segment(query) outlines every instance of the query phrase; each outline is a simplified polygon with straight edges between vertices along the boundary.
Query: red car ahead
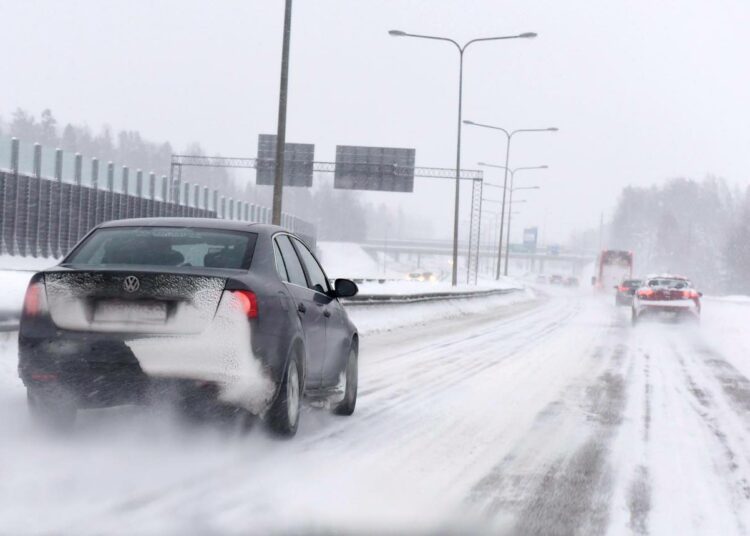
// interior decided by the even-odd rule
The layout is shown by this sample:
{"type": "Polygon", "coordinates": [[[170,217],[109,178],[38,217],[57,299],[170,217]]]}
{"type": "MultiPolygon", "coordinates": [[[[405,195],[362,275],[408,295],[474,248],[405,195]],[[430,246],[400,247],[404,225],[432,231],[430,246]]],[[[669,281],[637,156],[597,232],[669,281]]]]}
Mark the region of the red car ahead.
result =
{"type": "Polygon", "coordinates": [[[678,320],[686,319],[695,321],[699,321],[701,312],[701,299],[702,293],[697,291],[693,286],[690,280],[684,277],[671,275],[662,275],[647,277],[641,286],[634,294],[632,309],[632,320],[633,324],[646,317],[666,317],[678,320]]]}

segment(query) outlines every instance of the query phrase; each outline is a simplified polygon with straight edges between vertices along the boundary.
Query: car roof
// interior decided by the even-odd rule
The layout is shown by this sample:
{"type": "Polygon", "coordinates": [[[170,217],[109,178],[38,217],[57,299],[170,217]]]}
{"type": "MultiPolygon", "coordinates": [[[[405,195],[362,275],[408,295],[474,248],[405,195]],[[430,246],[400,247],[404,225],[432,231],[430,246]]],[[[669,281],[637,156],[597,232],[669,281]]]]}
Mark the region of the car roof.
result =
{"type": "Polygon", "coordinates": [[[682,275],[667,274],[651,274],[646,277],[645,280],[658,279],[672,279],[688,281],[690,279],[682,275]]]}
{"type": "Polygon", "coordinates": [[[267,224],[209,218],[167,217],[160,217],[158,218],[137,218],[114,220],[102,223],[99,228],[133,227],[140,226],[193,227],[239,231],[250,231],[256,233],[271,234],[282,231],[288,232],[283,227],[267,224]]]}

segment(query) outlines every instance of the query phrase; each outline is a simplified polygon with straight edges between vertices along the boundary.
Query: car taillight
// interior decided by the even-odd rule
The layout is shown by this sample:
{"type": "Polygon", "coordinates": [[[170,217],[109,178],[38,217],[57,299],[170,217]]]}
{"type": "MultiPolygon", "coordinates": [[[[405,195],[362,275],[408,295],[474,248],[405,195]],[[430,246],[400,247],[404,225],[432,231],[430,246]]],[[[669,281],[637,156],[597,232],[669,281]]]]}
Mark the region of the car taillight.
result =
{"type": "Polygon", "coordinates": [[[27,289],[25,296],[23,308],[23,313],[28,316],[38,316],[47,312],[48,308],[47,307],[46,292],[44,283],[40,282],[30,283],[27,289]]]}
{"type": "Polygon", "coordinates": [[[654,294],[654,291],[651,289],[642,289],[644,290],[639,290],[637,293],[638,297],[644,298],[648,298],[654,294]]]}
{"type": "Polygon", "coordinates": [[[698,292],[693,289],[689,289],[691,290],[687,290],[683,291],[683,297],[686,299],[697,299],[699,296],[698,292]]]}
{"type": "Polygon", "coordinates": [[[246,290],[236,290],[231,292],[237,299],[242,310],[248,318],[253,319],[258,317],[258,311],[257,298],[254,292],[246,290]]]}

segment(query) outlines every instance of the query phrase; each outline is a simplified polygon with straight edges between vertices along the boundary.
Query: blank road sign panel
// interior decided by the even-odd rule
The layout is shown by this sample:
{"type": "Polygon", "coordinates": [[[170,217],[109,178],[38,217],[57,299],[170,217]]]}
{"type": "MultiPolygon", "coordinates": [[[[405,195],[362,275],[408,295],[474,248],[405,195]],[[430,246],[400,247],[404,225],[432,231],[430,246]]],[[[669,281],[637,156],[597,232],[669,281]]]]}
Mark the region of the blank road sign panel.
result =
{"type": "Polygon", "coordinates": [[[336,153],[334,188],[343,189],[406,192],[412,192],[414,184],[415,149],[354,146],[344,146],[338,145],[336,153]]]}
{"type": "MultiPolygon", "coordinates": [[[[285,143],[284,168],[284,185],[295,187],[312,187],[313,174],[314,144],[285,143]]],[[[256,180],[258,185],[274,185],[276,160],[276,150],[277,144],[275,135],[260,134],[258,140],[257,165],[256,180]]]]}

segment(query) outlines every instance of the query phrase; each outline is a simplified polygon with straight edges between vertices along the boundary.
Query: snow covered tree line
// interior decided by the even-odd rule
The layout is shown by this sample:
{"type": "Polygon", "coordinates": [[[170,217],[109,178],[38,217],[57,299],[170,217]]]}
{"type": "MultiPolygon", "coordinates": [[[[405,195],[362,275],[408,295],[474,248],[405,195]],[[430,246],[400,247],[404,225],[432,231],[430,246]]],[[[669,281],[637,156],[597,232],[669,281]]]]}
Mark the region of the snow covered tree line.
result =
{"type": "Polygon", "coordinates": [[[625,249],[634,251],[636,272],[641,275],[656,272],[678,273],[690,277],[700,288],[710,292],[750,293],[750,189],[731,188],[722,178],[708,177],[701,181],[683,178],[672,179],[661,185],[648,188],[628,187],[622,191],[611,223],[608,227],[608,240],[605,246],[611,249],[625,249]]]}
{"type": "MultiPolygon", "coordinates": [[[[126,165],[133,169],[141,169],[147,172],[153,171],[158,175],[169,175],[170,159],[174,149],[169,142],[159,143],[145,140],[137,130],[122,130],[116,133],[106,124],[96,133],[88,126],[84,124],[76,125],[68,123],[61,128],[50,109],[43,110],[38,120],[31,113],[19,108],[12,114],[10,121],[6,123],[0,119],[0,135],[8,137],[16,137],[23,141],[39,143],[44,146],[58,148],[71,153],[77,152],[89,157],[95,157],[103,162],[112,161],[119,165],[126,165]]],[[[218,189],[230,196],[241,193],[224,169],[207,169],[201,176],[199,184],[218,189]]],[[[199,143],[193,143],[184,149],[187,154],[206,154],[199,143]]]]}
{"type": "MultiPolygon", "coordinates": [[[[144,139],[137,130],[122,130],[116,133],[106,124],[96,134],[86,124],[74,125],[68,122],[62,129],[50,109],[44,109],[38,119],[25,110],[18,108],[7,122],[0,117],[0,136],[17,138],[23,141],[59,148],[72,153],[77,152],[89,157],[95,157],[104,162],[109,161],[161,175],[169,175],[171,155],[176,151],[169,142],[158,143],[144,139]]],[[[419,235],[430,234],[431,228],[417,218],[409,218],[399,209],[365,203],[356,192],[335,190],[330,182],[317,176],[314,188],[286,188],[284,192],[284,211],[313,223],[318,229],[318,239],[325,240],[357,241],[369,238],[378,238],[389,229],[392,236],[415,237],[413,230],[419,235]]],[[[183,181],[219,190],[223,195],[271,207],[272,197],[272,186],[255,186],[253,170],[243,170],[236,175],[223,168],[185,168],[181,171],[183,181]]],[[[184,149],[183,154],[206,155],[204,148],[195,141],[184,149]]]]}

